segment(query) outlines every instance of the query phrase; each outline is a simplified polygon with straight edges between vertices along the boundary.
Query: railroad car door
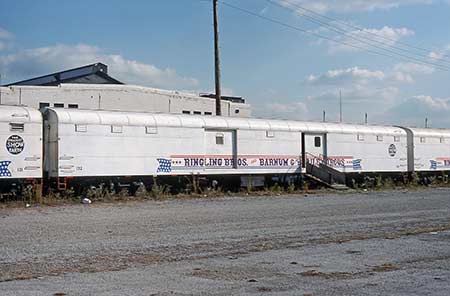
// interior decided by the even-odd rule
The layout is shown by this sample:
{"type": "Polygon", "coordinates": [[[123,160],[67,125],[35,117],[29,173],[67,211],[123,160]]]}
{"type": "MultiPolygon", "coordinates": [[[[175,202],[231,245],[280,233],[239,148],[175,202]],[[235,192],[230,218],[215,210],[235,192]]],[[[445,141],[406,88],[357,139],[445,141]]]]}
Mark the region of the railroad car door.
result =
{"type": "Polygon", "coordinates": [[[302,148],[303,158],[303,164],[306,164],[306,162],[314,163],[315,161],[322,160],[326,159],[326,134],[302,134],[302,142],[303,150],[302,148]]]}
{"type": "Polygon", "coordinates": [[[232,130],[219,130],[205,130],[205,167],[213,169],[232,169],[237,167],[237,156],[236,135],[236,131],[232,130]]]}

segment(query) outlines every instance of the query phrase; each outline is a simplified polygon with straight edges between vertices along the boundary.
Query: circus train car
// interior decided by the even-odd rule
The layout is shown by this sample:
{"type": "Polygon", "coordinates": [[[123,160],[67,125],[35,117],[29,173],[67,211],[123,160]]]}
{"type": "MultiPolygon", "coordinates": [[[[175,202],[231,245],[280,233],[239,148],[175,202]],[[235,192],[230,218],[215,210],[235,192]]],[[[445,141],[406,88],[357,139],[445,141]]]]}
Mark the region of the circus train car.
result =
{"type": "Polygon", "coordinates": [[[118,186],[143,183],[150,184],[157,178],[164,181],[185,180],[193,176],[201,176],[209,180],[220,180],[225,184],[248,182],[249,178],[261,178],[259,182],[272,178],[297,177],[307,173],[310,166],[325,167],[345,175],[347,179],[374,174],[400,174],[409,173],[428,174],[450,170],[450,129],[426,129],[384,126],[260,119],[112,111],[46,108],[42,117],[41,112],[32,108],[1,105],[0,110],[0,189],[2,195],[14,193],[27,186],[44,183],[49,188],[64,190],[73,187],[85,188],[92,185],[107,184],[118,186]]]}
{"type": "Polygon", "coordinates": [[[147,180],[156,176],[163,177],[192,176],[192,175],[213,176],[218,180],[222,176],[236,176],[250,174],[288,174],[301,173],[301,138],[298,132],[291,132],[287,123],[280,127],[271,121],[204,116],[120,112],[61,109],[47,109],[45,113],[45,145],[46,157],[45,170],[51,182],[79,184],[87,182],[92,184],[96,182],[115,179],[118,184],[133,180],[147,180]]]}
{"type": "Polygon", "coordinates": [[[24,107],[0,105],[0,141],[1,145],[0,152],[0,200],[21,193],[24,188],[30,186],[40,186],[42,178],[42,117],[40,112],[36,109],[24,107]]]}
{"type": "Polygon", "coordinates": [[[411,172],[417,172],[423,174],[432,174],[438,171],[450,171],[450,130],[446,129],[422,128],[410,128],[402,127],[408,133],[408,170],[411,172]]]}
{"type": "Polygon", "coordinates": [[[298,175],[306,171],[307,163],[321,163],[345,174],[375,172],[407,172],[407,132],[401,128],[392,127],[292,121],[169,114],[139,113],[49,108],[45,112],[45,149],[46,153],[45,170],[49,179],[63,189],[68,182],[72,184],[93,184],[97,182],[114,179],[116,183],[122,183],[132,180],[147,180],[154,177],[207,176],[216,179],[227,177],[298,175]]]}

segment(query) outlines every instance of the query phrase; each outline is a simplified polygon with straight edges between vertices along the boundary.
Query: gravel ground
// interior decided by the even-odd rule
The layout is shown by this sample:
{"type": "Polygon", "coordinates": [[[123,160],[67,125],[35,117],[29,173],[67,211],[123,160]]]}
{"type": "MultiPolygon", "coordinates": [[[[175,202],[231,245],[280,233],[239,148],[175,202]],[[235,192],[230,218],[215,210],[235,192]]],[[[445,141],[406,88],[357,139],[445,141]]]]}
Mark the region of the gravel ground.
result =
{"type": "Polygon", "coordinates": [[[337,194],[298,196],[228,198],[137,202],[37,208],[0,210],[0,295],[261,295],[447,295],[450,287],[450,189],[434,189],[420,192],[392,192],[357,194],[337,194]]]}

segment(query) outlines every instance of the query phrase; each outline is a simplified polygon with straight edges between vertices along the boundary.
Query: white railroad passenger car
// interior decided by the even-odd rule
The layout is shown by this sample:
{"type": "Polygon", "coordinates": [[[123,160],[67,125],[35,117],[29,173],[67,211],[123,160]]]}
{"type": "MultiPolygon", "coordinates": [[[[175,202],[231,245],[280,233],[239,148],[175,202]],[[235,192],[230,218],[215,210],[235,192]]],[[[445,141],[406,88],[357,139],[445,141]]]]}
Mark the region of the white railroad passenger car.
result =
{"type": "Polygon", "coordinates": [[[42,117],[40,112],[35,109],[23,107],[0,105],[0,141],[1,145],[0,152],[0,193],[12,190],[11,186],[19,186],[26,181],[39,183],[42,177],[42,117]]]}
{"type": "Polygon", "coordinates": [[[307,162],[325,164],[341,172],[348,173],[373,172],[407,172],[407,146],[406,133],[402,128],[392,127],[273,120],[202,116],[190,116],[170,114],[137,113],[106,111],[57,109],[48,108],[45,114],[45,132],[46,170],[50,178],[126,176],[163,176],[202,175],[263,175],[294,174],[305,172],[307,162]]]}
{"type": "Polygon", "coordinates": [[[443,129],[419,128],[403,128],[408,134],[409,143],[408,144],[408,168],[410,172],[414,171],[419,172],[446,171],[450,170],[450,130],[443,129]]]}
{"type": "Polygon", "coordinates": [[[304,145],[303,154],[308,162],[320,162],[324,160],[327,165],[343,173],[380,172],[407,172],[407,135],[405,131],[400,128],[385,126],[359,125],[327,123],[295,122],[297,129],[302,132],[304,145]]]}

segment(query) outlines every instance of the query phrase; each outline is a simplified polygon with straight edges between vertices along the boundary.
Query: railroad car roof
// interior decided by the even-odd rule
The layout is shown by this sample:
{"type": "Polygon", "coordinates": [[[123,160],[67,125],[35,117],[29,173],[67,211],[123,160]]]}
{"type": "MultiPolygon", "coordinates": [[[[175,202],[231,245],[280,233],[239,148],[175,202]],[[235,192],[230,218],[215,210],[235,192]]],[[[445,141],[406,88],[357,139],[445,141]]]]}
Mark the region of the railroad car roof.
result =
{"type": "Polygon", "coordinates": [[[0,122],[17,122],[42,123],[42,116],[40,112],[36,109],[27,107],[20,106],[0,105],[0,122]]]}
{"type": "Polygon", "coordinates": [[[249,118],[240,118],[208,116],[154,113],[145,113],[113,111],[92,110],[70,109],[48,108],[49,112],[55,112],[60,123],[84,124],[130,125],[135,126],[159,126],[182,127],[195,127],[211,129],[240,129],[286,131],[321,132],[358,133],[389,134],[407,135],[402,128],[387,126],[365,125],[298,121],[280,120],[249,118]]]}
{"type": "Polygon", "coordinates": [[[445,137],[449,138],[450,136],[450,129],[446,129],[426,128],[409,128],[413,133],[415,136],[424,137],[445,137]]]}

